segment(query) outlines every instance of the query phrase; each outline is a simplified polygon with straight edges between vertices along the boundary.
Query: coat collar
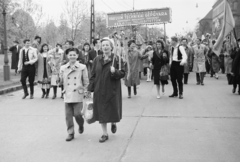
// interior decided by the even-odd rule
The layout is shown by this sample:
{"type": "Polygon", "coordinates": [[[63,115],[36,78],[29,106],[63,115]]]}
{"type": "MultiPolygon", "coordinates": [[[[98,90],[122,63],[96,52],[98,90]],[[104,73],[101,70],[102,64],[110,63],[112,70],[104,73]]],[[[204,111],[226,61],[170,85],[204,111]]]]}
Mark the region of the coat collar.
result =
{"type": "MultiPolygon", "coordinates": [[[[75,68],[79,68],[80,64],[76,61],[74,65],[75,68]]],[[[68,67],[66,68],[71,68],[70,63],[69,61],[66,65],[68,67]]]]}

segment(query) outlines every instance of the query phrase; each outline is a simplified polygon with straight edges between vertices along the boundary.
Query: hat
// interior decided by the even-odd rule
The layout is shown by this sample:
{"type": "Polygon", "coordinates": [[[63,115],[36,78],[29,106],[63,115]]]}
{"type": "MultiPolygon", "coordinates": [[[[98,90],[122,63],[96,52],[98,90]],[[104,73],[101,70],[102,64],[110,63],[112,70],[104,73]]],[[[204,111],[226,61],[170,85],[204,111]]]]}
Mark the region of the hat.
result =
{"type": "Polygon", "coordinates": [[[148,48],[152,48],[152,46],[151,45],[147,45],[146,48],[147,49],[148,48]]]}

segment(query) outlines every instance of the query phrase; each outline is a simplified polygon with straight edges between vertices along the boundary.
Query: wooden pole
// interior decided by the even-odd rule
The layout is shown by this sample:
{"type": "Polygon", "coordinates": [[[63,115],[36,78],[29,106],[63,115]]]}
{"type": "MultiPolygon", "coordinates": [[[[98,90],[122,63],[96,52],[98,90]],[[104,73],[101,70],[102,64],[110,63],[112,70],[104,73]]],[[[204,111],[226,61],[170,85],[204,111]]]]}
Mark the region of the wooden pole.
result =
{"type": "Polygon", "coordinates": [[[238,42],[237,41],[237,37],[235,28],[233,28],[234,37],[235,37],[237,44],[237,48],[240,48],[238,42]]]}

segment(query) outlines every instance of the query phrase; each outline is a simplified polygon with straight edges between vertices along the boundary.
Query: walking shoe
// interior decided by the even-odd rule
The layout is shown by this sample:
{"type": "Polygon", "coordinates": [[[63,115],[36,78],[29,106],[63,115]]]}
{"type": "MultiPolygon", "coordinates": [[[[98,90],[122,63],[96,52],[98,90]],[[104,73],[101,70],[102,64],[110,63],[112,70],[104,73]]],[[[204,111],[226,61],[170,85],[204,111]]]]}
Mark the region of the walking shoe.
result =
{"type": "Polygon", "coordinates": [[[157,99],[160,99],[161,98],[160,95],[157,95],[157,99]]]}
{"type": "Polygon", "coordinates": [[[67,138],[66,137],[66,141],[70,141],[74,139],[74,135],[73,134],[69,134],[67,138]]]}
{"type": "Polygon", "coordinates": [[[49,97],[49,95],[47,93],[45,97],[47,100],[49,97]]]}
{"type": "Polygon", "coordinates": [[[27,94],[23,94],[25,95],[21,98],[24,99],[28,96],[29,96],[28,92],[27,94]]]}
{"type": "Polygon", "coordinates": [[[84,131],[84,126],[80,126],[79,128],[79,132],[81,135],[84,131]]]}
{"type": "Polygon", "coordinates": [[[102,135],[102,136],[99,140],[100,143],[102,143],[108,140],[108,135],[102,135]]]}
{"type": "Polygon", "coordinates": [[[52,99],[55,99],[56,97],[56,95],[53,95],[52,99]]]}
{"type": "Polygon", "coordinates": [[[201,83],[202,86],[204,86],[204,83],[201,83]]]}
{"type": "Polygon", "coordinates": [[[34,98],[32,93],[30,96],[30,99],[33,99],[34,98]]]}
{"type": "Polygon", "coordinates": [[[196,85],[200,85],[199,81],[197,84],[196,82],[196,85]]]}
{"type": "Polygon", "coordinates": [[[46,94],[47,93],[43,93],[41,98],[44,98],[46,94]]]}
{"type": "Polygon", "coordinates": [[[111,128],[111,130],[113,134],[116,133],[117,129],[117,127],[115,123],[112,123],[111,128]]]}
{"type": "Polygon", "coordinates": [[[183,99],[183,95],[181,93],[179,96],[179,99],[183,99]]]}
{"type": "Polygon", "coordinates": [[[173,94],[169,96],[170,98],[177,97],[178,97],[178,94],[173,94]]]}
{"type": "Polygon", "coordinates": [[[233,88],[232,93],[235,93],[236,92],[236,88],[233,88]]]}

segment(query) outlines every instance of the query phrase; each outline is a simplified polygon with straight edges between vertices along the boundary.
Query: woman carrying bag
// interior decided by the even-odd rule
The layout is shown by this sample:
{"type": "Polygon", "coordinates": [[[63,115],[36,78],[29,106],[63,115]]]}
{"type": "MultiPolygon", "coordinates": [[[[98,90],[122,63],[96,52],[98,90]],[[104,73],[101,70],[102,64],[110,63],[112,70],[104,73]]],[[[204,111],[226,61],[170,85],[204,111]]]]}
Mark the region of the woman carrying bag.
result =
{"type": "Polygon", "coordinates": [[[99,140],[100,143],[105,142],[107,139],[108,141],[107,123],[112,123],[111,131],[115,134],[117,127],[115,123],[119,122],[122,118],[122,97],[121,84],[121,80],[125,75],[124,69],[121,69],[123,63],[118,56],[112,53],[114,47],[114,43],[108,38],[103,38],[101,41],[102,45],[103,55],[99,55],[94,59],[92,67],[90,82],[88,89],[89,92],[93,92],[93,118],[100,123],[103,131],[103,134],[99,140]]]}

